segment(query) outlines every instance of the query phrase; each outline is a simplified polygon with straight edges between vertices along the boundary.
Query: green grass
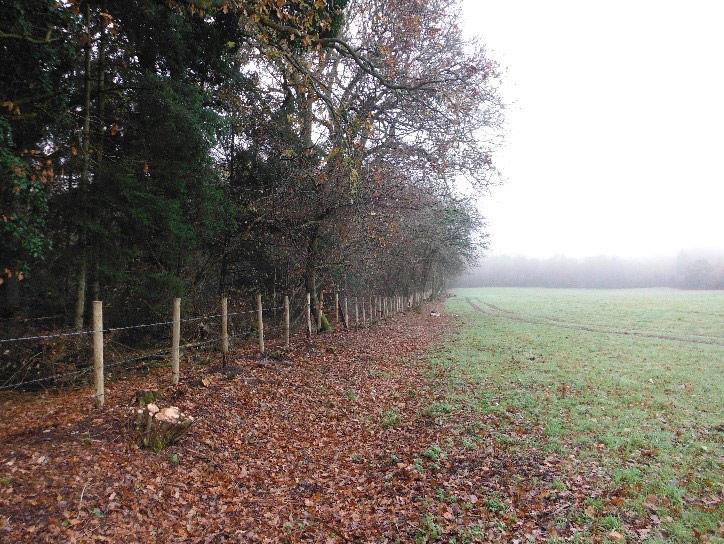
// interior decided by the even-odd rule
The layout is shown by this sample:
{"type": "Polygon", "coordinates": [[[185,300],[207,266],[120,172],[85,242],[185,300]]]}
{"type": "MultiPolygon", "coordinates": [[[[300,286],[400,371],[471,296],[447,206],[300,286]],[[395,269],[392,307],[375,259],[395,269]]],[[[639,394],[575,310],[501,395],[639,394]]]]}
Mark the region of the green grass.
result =
{"type": "Polygon", "coordinates": [[[402,420],[402,417],[400,413],[396,408],[392,408],[384,411],[381,416],[381,424],[383,428],[390,428],[399,426],[402,420]]]}
{"type": "MultiPolygon", "coordinates": [[[[483,414],[500,414],[497,441],[514,448],[519,443],[505,426],[522,425],[536,431],[528,439],[543,451],[575,456],[602,467],[610,479],[605,484],[627,496],[621,510],[645,518],[652,501],[663,524],[664,536],[670,542],[695,542],[695,531],[715,537],[719,520],[724,516],[724,508],[697,506],[701,499],[710,501],[722,492],[723,437],[720,426],[724,423],[724,345],[724,315],[724,292],[701,292],[662,290],[490,289],[457,289],[447,303],[447,312],[459,314],[464,325],[430,359],[434,371],[447,371],[447,383],[438,385],[448,407],[466,405],[483,414]],[[612,331],[635,331],[648,335],[666,335],[713,342],[709,344],[621,334],[612,331]],[[471,300],[485,312],[476,311],[466,299],[471,300]],[[571,329],[572,324],[594,330],[571,329]]],[[[613,516],[600,521],[602,528],[614,527],[619,519],[613,516]]]]}

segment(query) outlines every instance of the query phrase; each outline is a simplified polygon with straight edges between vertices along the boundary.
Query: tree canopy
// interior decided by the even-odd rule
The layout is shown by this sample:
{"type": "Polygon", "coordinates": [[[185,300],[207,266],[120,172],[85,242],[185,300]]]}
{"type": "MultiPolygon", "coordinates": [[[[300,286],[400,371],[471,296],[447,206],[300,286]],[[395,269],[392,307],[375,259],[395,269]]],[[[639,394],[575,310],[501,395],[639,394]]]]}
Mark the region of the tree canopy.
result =
{"type": "Polygon", "coordinates": [[[450,276],[465,268],[485,242],[475,205],[455,188],[461,178],[480,191],[495,173],[492,154],[502,109],[497,92],[497,68],[480,45],[462,38],[458,0],[317,0],[313,2],[266,0],[73,0],[2,0],[0,31],[0,285],[8,315],[56,311],[82,329],[90,298],[103,299],[119,312],[132,307],[149,314],[166,314],[170,297],[180,295],[200,306],[224,293],[255,291],[317,294],[335,287],[354,293],[440,289],[450,276]]]}

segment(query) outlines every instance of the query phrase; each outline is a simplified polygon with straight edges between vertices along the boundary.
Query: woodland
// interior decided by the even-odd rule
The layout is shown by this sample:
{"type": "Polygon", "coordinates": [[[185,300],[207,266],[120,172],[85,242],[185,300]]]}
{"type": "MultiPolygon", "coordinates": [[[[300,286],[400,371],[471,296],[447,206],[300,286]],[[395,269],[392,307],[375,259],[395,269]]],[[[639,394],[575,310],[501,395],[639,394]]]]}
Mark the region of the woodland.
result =
{"type": "Polygon", "coordinates": [[[272,0],[2,0],[0,31],[0,297],[0,316],[12,324],[52,315],[54,327],[87,328],[91,300],[103,300],[108,321],[136,323],[168,315],[172,297],[183,297],[184,313],[217,305],[220,296],[289,295],[297,305],[308,291],[318,315],[323,291],[408,295],[416,291],[439,292],[447,280],[467,266],[485,244],[481,220],[472,200],[496,178],[492,153],[499,137],[502,109],[498,88],[498,67],[481,45],[462,36],[459,0],[316,0],[312,2],[272,0]]]}
{"type": "Polygon", "coordinates": [[[721,256],[687,254],[642,268],[616,259],[498,258],[464,276],[487,246],[486,225],[478,210],[479,198],[501,180],[494,159],[504,133],[501,69],[481,43],[462,32],[462,0],[0,0],[0,542],[388,543],[561,542],[723,542],[722,488],[722,291],[721,256]],[[530,289],[528,285],[584,287],[684,286],[701,291],[530,289]],[[506,288],[447,289],[459,285],[500,285],[506,288]]]}

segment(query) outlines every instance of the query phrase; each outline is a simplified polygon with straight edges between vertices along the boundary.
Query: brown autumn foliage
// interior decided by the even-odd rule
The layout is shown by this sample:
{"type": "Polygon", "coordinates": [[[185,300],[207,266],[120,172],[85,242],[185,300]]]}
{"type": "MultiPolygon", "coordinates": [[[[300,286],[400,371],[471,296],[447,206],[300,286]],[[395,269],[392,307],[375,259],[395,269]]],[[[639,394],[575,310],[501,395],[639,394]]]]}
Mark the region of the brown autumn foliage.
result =
{"type": "Polygon", "coordinates": [[[596,492],[596,472],[570,471],[572,461],[526,448],[511,448],[496,441],[496,415],[477,416],[465,411],[448,414],[435,408],[444,374],[431,375],[418,356],[451,327],[450,317],[430,317],[429,311],[393,317],[385,325],[315,337],[311,342],[297,336],[282,362],[260,360],[251,347],[235,350],[231,365],[224,372],[215,360],[189,367],[182,385],[170,389],[166,369],[109,384],[106,410],[92,411],[88,389],[36,395],[5,395],[0,426],[0,541],[19,542],[428,542],[455,537],[473,542],[541,540],[556,535],[555,516],[584,506],[583,499],[596,492]],[[128,424],[138,389],[163,391],[164,401],[195,417],[195,423],[178,444],[158,454],[138,448],[128,424]],[[554,491],[549,484],[566,472],[570,491],[554,491]]]}

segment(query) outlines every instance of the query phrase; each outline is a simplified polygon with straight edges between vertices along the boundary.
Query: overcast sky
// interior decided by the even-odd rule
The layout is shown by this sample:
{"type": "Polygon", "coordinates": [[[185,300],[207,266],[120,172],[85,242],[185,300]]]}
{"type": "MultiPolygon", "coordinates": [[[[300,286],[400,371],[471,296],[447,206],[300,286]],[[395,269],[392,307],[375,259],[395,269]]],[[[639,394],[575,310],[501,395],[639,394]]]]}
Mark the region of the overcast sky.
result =
{"type": "Polygon", "coordinates": [[[609,0],[602,2],[571,0],[465,0],[465,30],[481,36],[493,56],[504,68],[504,93],[508,108],[507,144],[498,161],[507,182],[481,204],[490,226],[492,253],[543,257],[558,254],[573,256],[601,255],[648,256],[673,254],[684,248],[724,248],[724,3],[717,0],[609,0]]]}

